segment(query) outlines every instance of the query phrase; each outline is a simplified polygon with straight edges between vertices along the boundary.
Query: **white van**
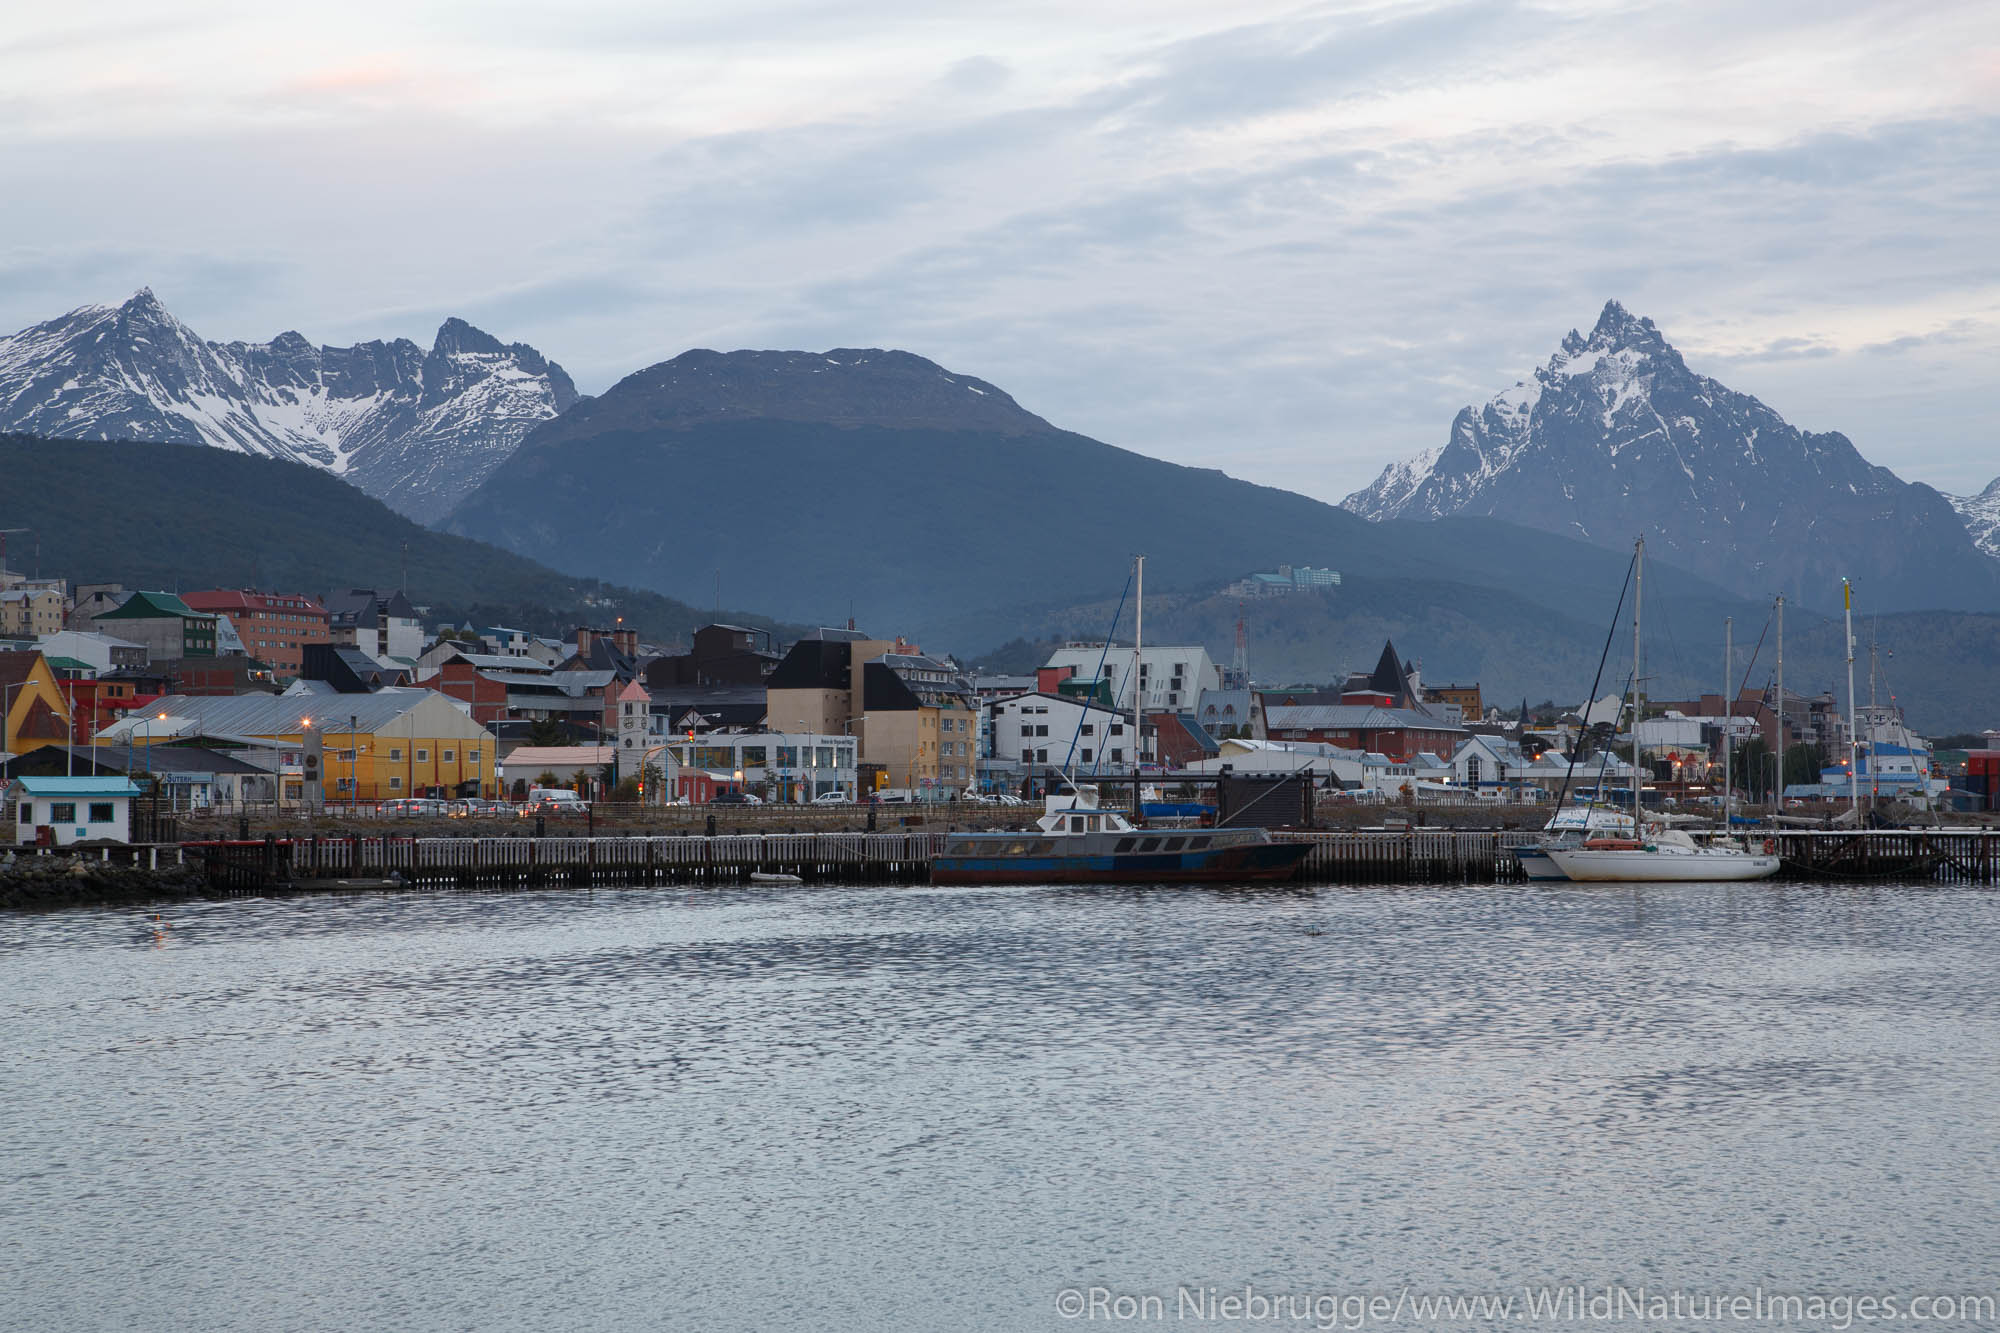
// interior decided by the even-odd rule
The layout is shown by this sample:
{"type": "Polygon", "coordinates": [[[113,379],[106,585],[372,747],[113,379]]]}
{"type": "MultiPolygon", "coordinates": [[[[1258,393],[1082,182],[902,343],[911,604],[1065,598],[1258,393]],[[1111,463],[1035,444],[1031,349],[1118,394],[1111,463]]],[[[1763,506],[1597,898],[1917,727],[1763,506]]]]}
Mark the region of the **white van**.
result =
{"type": "Polygon", "coordinates": [[[530,789],[527,801],[522,811],[523,815],[542,814],[581,814],[587,812],[589,807],[573,789],[535,787],[530,789]]]}

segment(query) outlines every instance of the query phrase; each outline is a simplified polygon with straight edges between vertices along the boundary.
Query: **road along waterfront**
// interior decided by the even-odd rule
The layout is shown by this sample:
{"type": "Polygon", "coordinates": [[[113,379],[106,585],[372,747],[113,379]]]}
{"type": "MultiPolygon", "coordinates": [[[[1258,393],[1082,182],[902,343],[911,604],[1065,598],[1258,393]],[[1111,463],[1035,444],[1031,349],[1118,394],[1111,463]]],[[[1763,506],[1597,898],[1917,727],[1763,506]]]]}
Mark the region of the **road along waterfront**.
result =
{"type": "Polygon", "coordinates": [[[1580,1283],[1701,1292],[1974,1293],[2000,1290],[1992,1201],[2000,1191],[2000,976],[1991,965],[1993,893],[1968,886],[1759,885],[1350,887],[1247,890],[815,886],[244,898],[147,908],[0,915],[0,1020],[8,1030],[0,1118],[0,1214],[14,1220],[8,1323],[61,1329],[852,1328],[1078,1328],[1055,1308],[1060,1291],[1477,1292],[1580,1283]]]}

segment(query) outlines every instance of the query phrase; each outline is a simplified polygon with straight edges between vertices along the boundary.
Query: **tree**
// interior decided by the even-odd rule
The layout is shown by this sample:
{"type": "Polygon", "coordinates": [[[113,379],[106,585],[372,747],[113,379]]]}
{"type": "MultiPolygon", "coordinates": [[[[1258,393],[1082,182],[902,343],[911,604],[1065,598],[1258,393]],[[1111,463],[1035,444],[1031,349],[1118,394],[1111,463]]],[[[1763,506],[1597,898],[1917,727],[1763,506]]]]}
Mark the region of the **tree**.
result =
{"type": "Polygon", "coordinates": [[[562,724],[550,718],[536,718],[531,721],[527,734],[526,744],[537,747],[560,747],[569,743],[569,738],[562,724]]]}
{"type": "Polygon", "coordinates": [[[1774,768],[1771,748],[1762,737],[1752,737],[1734,748],[1732,755],[1732,781],[1748,793],[1752,800],[1761,801],[1769,798],[1774,768]]]}
{"type": "Polygon", "coordinates": [[[1787,748],[1784,761],[1784,782],[1786,786],[1817,783],[1826,764],[1826,755],[1822,746],[1800,743],[1787,748]]]}

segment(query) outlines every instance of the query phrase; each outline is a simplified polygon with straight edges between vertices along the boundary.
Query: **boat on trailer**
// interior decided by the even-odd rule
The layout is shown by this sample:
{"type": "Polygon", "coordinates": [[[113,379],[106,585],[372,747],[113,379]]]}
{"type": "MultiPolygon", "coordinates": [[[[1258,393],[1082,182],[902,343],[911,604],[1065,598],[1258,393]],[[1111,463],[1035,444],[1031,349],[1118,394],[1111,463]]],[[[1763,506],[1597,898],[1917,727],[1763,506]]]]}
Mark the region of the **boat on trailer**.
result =
{"type": "Polygon", "coordinates": [[[1144,828],[1132,826],[1119,811],[1100,809],[1097,787],[1072,784],[1045,797],[1045,812],[1032,831],[953,834],[933,862],[931,882],[942,886],[1030,882],[1068,884],[1141,883],[1150,884],[1283,881],[1297,877],[1311,844],[1277,841],[1263,828],[1144,828]]]}

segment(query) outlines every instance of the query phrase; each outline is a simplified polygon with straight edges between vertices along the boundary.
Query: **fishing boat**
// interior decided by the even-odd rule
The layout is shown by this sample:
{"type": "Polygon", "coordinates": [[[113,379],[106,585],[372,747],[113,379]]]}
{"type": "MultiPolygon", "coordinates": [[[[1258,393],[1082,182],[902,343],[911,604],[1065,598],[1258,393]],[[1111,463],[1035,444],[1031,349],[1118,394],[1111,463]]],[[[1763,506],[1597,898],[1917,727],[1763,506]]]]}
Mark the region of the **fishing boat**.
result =
{"type": "Polygon", "coordinates": [[[1531,881],[1566,881],[1568,877],[1549,855],[1550,851],[1580,846],[1587,840],[1609,837],[1631,837],[1637,832],[1630,814],[1593,803],[1573,805],[1559,810],[1549,821],[1537,843],[1514,848],[1514,856],[1523,877],[1531,881]]]}
{"type": "Polygon", "coordinates": [[[1157,884],[1284,881],[1297,877],[1311,844],[1277,841],[1263,828],[1193,828],[1151,829],[1134,827],[1117,811],[1100,808],[1096,786],[1069,784],[1045,797],[1045,811],[1033,831],[953,834],[933,862],[931,882],[940,886],[1026,882],[1068,884],[1142,883],[1157,884]]]}

